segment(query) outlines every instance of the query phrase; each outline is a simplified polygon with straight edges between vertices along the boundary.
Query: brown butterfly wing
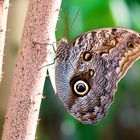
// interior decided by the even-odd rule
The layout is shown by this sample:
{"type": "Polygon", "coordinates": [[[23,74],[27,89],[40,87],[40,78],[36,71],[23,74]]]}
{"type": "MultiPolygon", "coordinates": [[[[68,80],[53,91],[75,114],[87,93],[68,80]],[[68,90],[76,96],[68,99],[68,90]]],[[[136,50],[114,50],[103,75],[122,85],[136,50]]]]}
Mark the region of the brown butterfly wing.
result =
{"type": "Polygon", "coordinates": [[[127,29],[117,28],[118,29],[110,28],[100,29],[91,31],[84,34],[78,37],[69,43],[64,39],[62,39],[57,50],[56,69],[56,84],[58,95],[66,108],[67,108],[68,112],[80,121],[84,123],[95,124],[105,116],[113,100],[115,92],[117,88],[118,81],[122,78],[128,69],[133,63],[133,62],[139,58],[140,54],[140,38],[139,34],[133,31],[127,29]]]}

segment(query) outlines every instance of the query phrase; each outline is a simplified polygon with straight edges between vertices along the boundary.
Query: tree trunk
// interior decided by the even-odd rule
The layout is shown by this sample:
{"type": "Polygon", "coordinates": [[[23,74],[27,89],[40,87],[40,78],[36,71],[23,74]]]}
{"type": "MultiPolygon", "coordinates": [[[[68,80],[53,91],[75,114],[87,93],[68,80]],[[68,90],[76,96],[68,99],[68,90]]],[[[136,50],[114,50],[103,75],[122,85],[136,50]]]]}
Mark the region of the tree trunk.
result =
{"type": "Polygon", "coordinates": [[[21,41],[21,45],[16,64],[15,71],[13,79],[13,83],[9,99],[7,113],[5,119],[4,129],[3,133],[2,140],[35,140],[35,134],[37,125],[37,121],[41,102],[42,97],[43,89],[46,73],[46,67],[43,66],[47,64],[46,60],[47,58],[47,50],[48,44],[52,44],[53,36],[55,32],[55,28],[58,16],[61,0],[30,0],[29,6],[26,19],[21,41]]]}
{"type": "Polygon", "coordinates": [[[0,83],[2,79],[2,68],[3,62],[4,50],[5,38],[6,30],[7,20],[8,10],[9,4],[9,0],[0,0],[0,83]]]}

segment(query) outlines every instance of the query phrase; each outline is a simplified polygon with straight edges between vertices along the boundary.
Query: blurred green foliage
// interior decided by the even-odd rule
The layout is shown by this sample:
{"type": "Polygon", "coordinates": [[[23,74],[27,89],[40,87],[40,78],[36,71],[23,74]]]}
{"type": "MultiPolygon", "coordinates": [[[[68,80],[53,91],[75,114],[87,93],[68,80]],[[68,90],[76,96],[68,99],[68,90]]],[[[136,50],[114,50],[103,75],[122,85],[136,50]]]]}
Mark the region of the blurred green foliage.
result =
{"type": "MultiPolygon", "coordinates": [[[[133,66],[126,76],[120,81],[118,89],[115,96],[114,102],[109,110],[107,117],[102,120],[95,126],[86,125],[82,124],[69,115],[62,105],[57,96],[54,95],[51,85],[48,78],[46,78],[46,83],[44,89],[44,95],[47,98],[42,101],[42,106],[40,114],[41,121],[38,128],[38,138],[41,140],[97,140],[133,140],[140,140],[140,91],[139,87],[140,83],[139,68],[140,70],[140,63],[138,60],[133,66]]],[[[60,17],[57,26],[57,30],[56,34],[58,39],[65,37],[70,41],[75,37],[80,34],[84,32],[98,28],[109,27],[120,27],[129,28],[140,32],[140,20],[139,16],[140,8],[140,0],[92,0],[63,0],[60,13],[60,17]],[[79,14],[76,18],[76,15],[79,10],[79,14]]]]}

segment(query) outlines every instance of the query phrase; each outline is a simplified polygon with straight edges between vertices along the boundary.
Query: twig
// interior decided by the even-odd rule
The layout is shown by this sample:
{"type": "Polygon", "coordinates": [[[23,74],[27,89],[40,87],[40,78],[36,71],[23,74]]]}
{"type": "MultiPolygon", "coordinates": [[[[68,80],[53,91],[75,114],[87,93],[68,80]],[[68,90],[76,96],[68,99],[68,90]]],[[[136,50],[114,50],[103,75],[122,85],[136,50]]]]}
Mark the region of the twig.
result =
{"type": "Polygon", "coordinates": [[[8,10],[9,4],[9,0],[0,0],[0,83],[2,79],[2,73],[3,75],[2,68],[3,62],[4,50],[5,38],[6,30],[7,20],[8,10]]]}

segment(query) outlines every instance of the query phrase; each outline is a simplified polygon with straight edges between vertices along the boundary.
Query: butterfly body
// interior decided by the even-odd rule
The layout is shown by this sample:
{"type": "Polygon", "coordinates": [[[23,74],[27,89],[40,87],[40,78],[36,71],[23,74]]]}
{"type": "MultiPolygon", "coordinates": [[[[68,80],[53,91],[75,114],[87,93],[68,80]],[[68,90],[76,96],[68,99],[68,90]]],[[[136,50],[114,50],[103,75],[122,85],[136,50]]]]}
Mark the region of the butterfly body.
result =
{"type": "Polygon", "coordinates": [[[88,32],[78,37],[72,41],[68,43],[66,39],[62,39],[59,44],[57,51],[56,68],[56,84],[58,95],[66,108],[67,108],[68,112],[80,121],[84,123],[91,124],[96,124],[107,114],[109,107],[113,101],[115,93],[117,89],[118,84],[119,80],[123,77],[128,69],[140,56],[140,35],[137,33],[131,30],[119,28],[107,28],[103,29],[99,29],[88,32]]]}

